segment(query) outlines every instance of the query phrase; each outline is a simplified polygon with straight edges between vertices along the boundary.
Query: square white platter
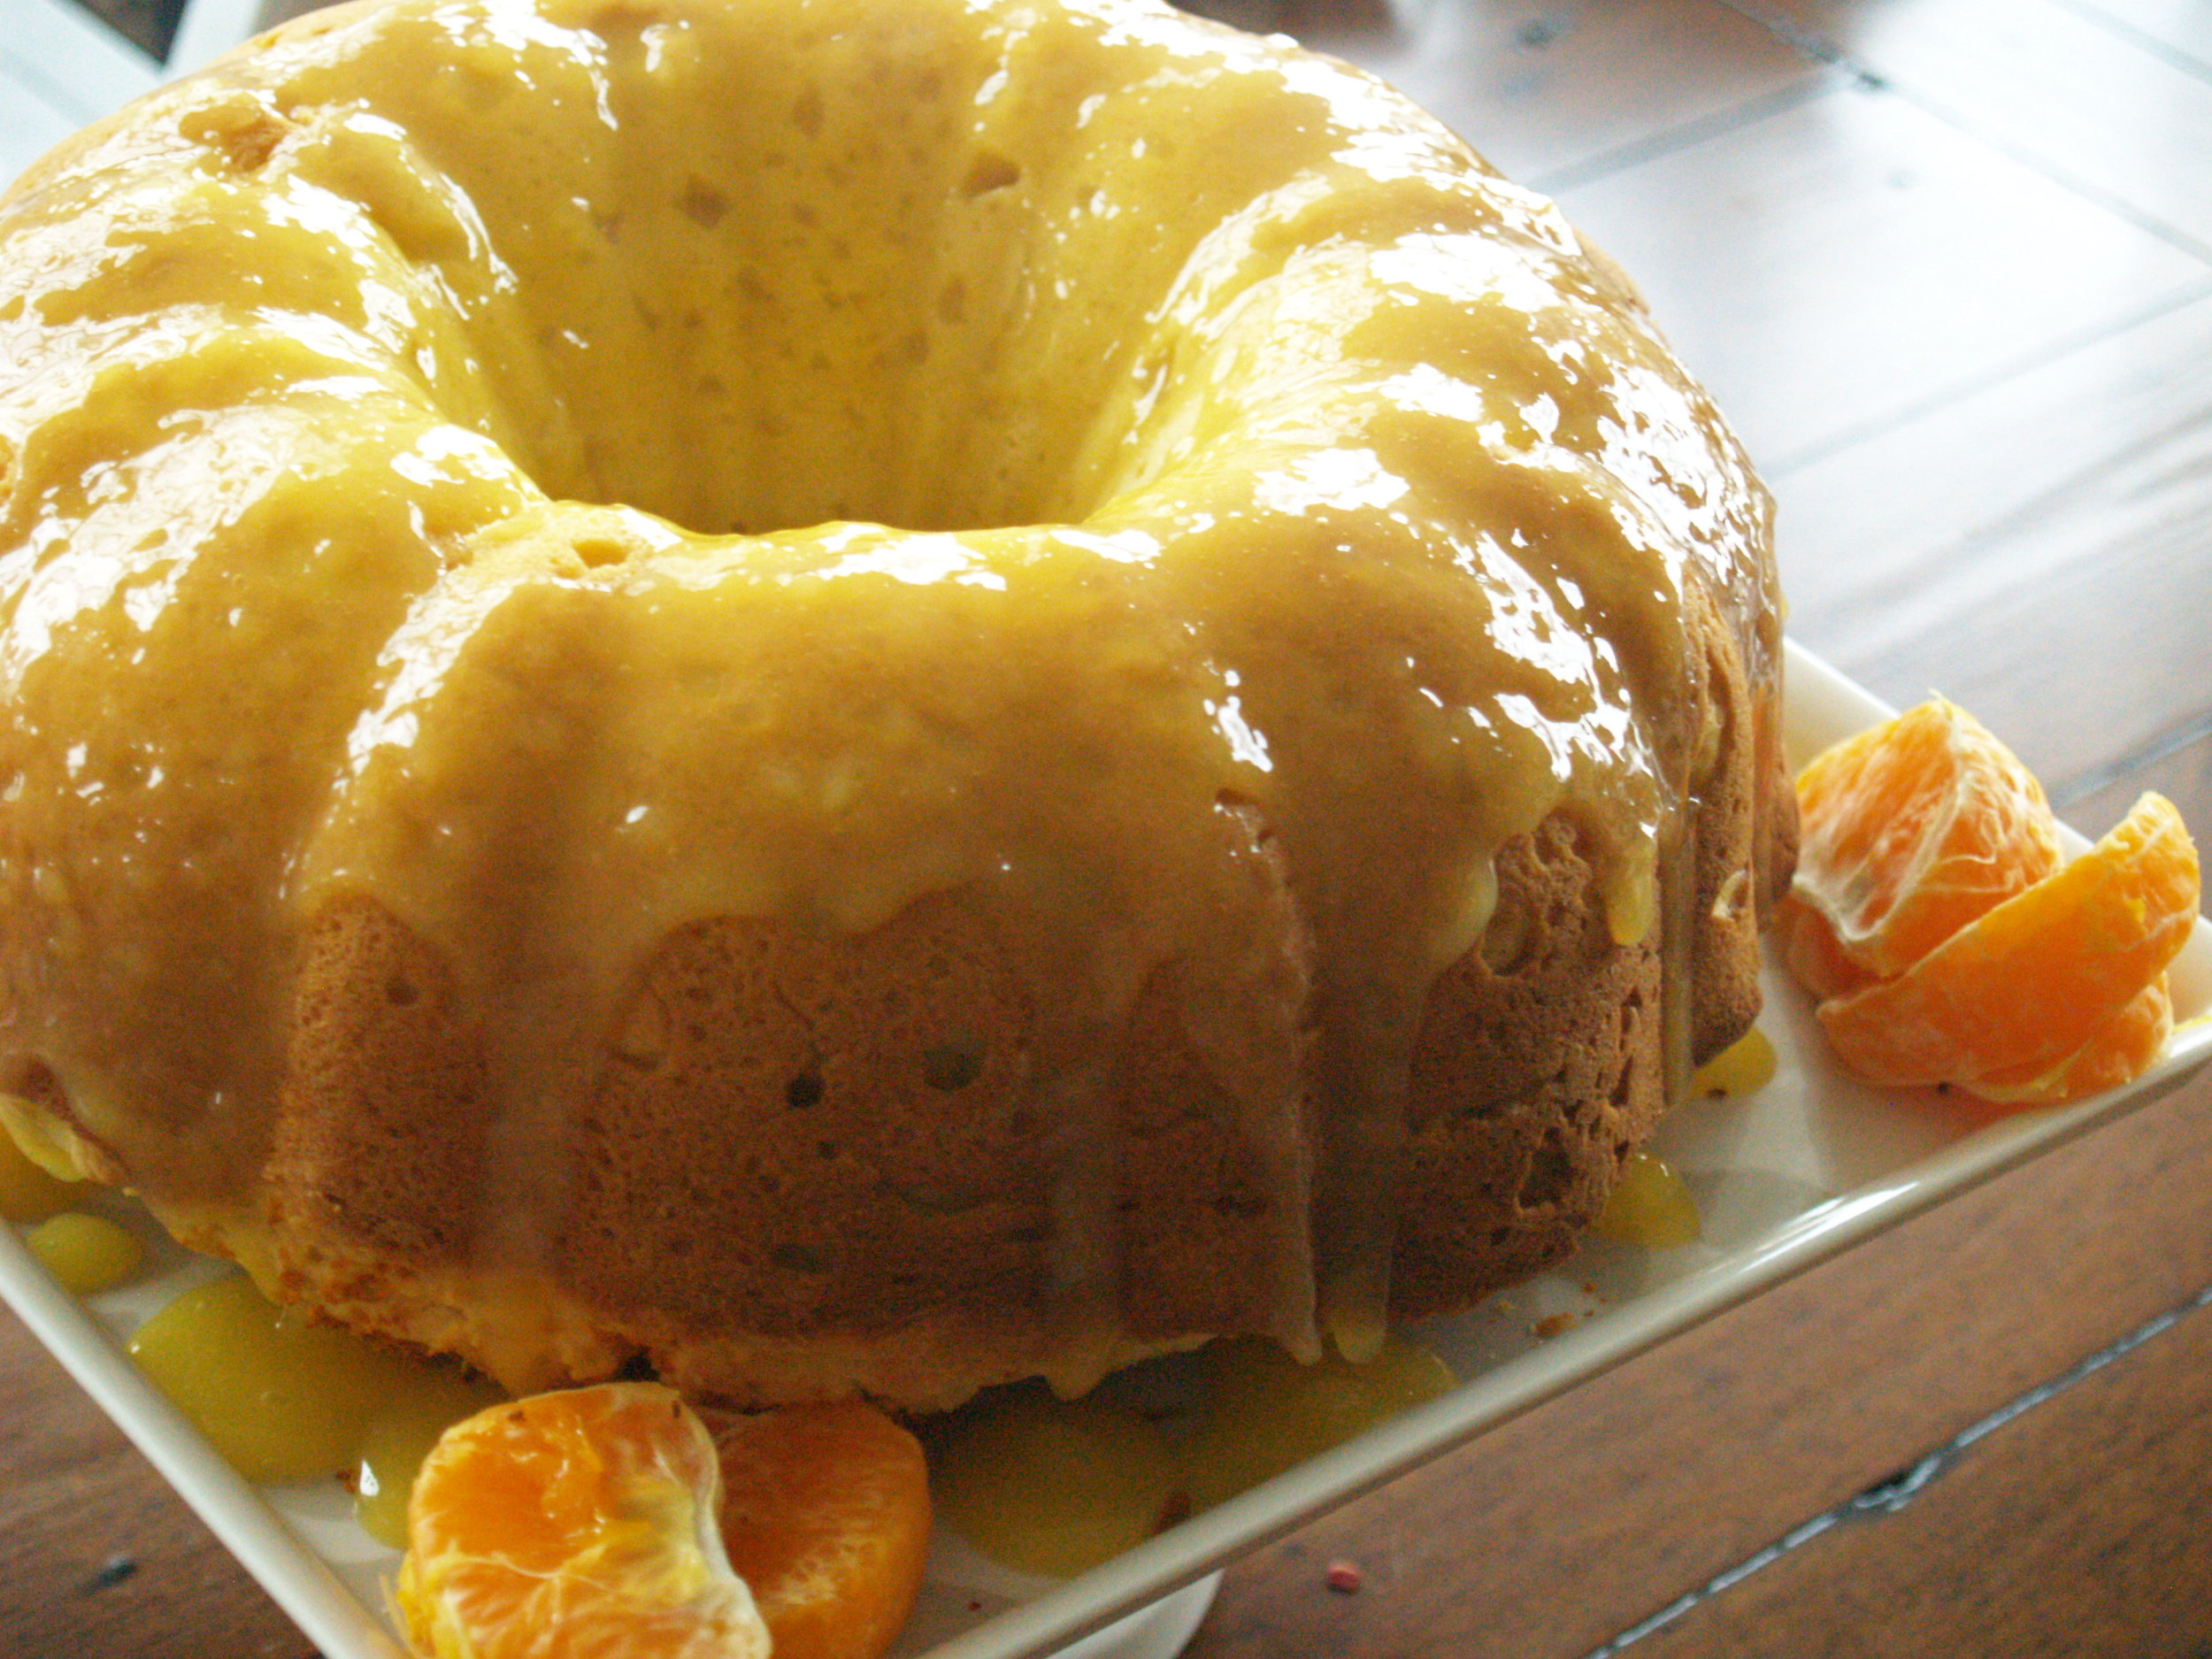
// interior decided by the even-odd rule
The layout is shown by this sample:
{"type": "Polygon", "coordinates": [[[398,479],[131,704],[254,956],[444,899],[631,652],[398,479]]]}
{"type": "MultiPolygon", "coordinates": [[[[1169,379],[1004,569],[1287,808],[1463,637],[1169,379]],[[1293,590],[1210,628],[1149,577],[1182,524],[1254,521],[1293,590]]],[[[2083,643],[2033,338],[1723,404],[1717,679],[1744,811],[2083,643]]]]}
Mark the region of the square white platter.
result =
{"type": "MultiPolygon", "coordinates": [[[[1823,1045],[1805,997],[1769,967],[1762,1025],[1778,1054],[1778,1075],[1753,1095],[1686,1104],[1672,1116],[1655,1147],[1697,1194],[1705,1236],[1681,1249],[1652,1252],[1595,1241],[1567,1265],[1495,1297],[1470,1314],[1408,1333],[1447,1359],[1463,1382],[1450,1393],[1067,1582],[1029,1579],[992,1567],[955,1540],[940,1540],[918,1611],[896,1651],[913,1659],[1018,1659],[1068,1647],[1064,1659],[1169,1659],[1190,1636],[1211,1597],[1216,1570],[1238,1555],[1966,1188],[2166,1093],[2212,1054],[2212,929],[2200,918],[2170,974],[2177,1030],[2164,1058],[2133,1085],[2062,1110],[2022,1113],[1998,1120],[1929,1091],[1878,1093],[1841,1076],[1823,1045]],[[1564,1332],[1540,1340],[1535,1326],[1564,1332]]],[[[397,1560],[353,1525],[349,1498],[335,1485],[259,1489],[242,1481],[142,1379],[120,1346],[141,1321],[217,1268],[169,1246],[141,1213],[116,1199],[111,1210],[156,1245],[149,1271],[127,1288],[81,1302],[58,1288],[7,1228],[0,1228],[0,1294],[330,1659],[401,1659],[384,1589],[397,1560]]],[[[1794,644],[1787,660],[1786,738],[1793,764],[1891,711],[1794,644]]]]}

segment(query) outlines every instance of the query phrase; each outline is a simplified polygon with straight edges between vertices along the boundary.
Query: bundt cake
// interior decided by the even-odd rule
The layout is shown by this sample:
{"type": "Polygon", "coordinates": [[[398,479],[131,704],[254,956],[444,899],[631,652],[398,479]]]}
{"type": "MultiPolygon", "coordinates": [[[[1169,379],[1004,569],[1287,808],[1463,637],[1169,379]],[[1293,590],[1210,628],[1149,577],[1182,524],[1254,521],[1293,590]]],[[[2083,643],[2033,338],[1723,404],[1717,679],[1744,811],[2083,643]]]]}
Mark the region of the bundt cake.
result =
{"type": "Polygon", "coordinates": [[[186,1240],[234,1256],[281,1299],[475,1362],[516,1387],[649,1364],[681,1386],[744,1402],[854,1393],[926,1408],[1023,1374],[1078,1386],[1115,1362],[1230,1332],[1363,1350],[1385,1323],[1457,1307],[1562,1254],[1681,1078],[1755,1014],[1757,922],[1791,860],[1768,501],[1721,419],[1655,334],[1633,291],[1539,197],[1501,180],[1443,127],[1352,68],[1135,0],[395,0],[309,16],[86,132],[30,170],[0,205],[0,1094],[19,1136],[139,1194],[186,1240]]]}

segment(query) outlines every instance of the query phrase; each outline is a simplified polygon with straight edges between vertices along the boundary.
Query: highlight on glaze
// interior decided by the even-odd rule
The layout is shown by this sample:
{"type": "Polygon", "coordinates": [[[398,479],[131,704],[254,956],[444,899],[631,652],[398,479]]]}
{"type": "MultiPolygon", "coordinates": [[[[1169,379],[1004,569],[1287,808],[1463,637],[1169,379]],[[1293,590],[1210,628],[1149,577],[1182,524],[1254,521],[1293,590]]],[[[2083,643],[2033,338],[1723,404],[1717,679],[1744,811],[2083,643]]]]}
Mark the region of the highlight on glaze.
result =
{"type": "MultiPolygon", "coordinates": [[[[1284,1182],[1312,1186],[1313,1213],[1275,1241],[1273,1334],[1371,1346],[1387,1291],[1394,1139],[1424,996],[1489,925],[1498,848],[1563,812],[1594,848],[1617,940],[1657,928],[1714,737],[1691,596],[1722,611],[1763,697],[1778,657],[1765,499],[1735,442],[1616,278],[1544,200],[1496,178],[1446,131],[1355,70],[1126,0],[1028,6],[876,0],[421,0],[304,19],[63,148],[0,200],[0,1055],[50,1080],[86,1151],[177,1221],[255,1257],[255,1180],[271,1135],[301,930],[334,901],[370,897],[442,953],[480,1024],[494,1145],[473,1248],[487,1273],[541,1266],[566,1194],[558,1153],[643,958],[703,918],[775,918],[803,937],[862,935],[933,895],[965,895],[995,922],[1033,1010],[1033,1087],[1072,1126],[1103,1112],[1103,1044],[1162,964],[1177,964],[1184,1027],[1284,1182]],[[1295,930],[1254,859],[1263,841],[1294,895],[1295,930]]],[[[1057,1180],[1056,1270],[1081,1319],[1116,1258],[1111,1183],[1071,1153],[1057,1180]]]]}

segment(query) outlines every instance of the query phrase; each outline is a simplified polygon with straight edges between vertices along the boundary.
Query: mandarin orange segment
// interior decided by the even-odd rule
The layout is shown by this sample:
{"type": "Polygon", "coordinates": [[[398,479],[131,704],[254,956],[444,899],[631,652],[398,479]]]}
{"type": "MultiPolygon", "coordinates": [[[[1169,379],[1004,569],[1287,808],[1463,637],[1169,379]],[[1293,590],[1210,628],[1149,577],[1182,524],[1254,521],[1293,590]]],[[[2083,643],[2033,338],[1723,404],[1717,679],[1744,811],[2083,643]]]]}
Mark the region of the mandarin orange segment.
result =
{"type": "Polygon", "coordinates": [[[2054,1064],[2008,1068],[1978,1079],[1965,1086],[1975,1096],[1994,1103],[2013,1106],[2058,1106],[2117,1087],[2141,1074],[2157,1059],[2171,1033],[2173,1022],[2168,976],[2162,973],[2106,1021],[2081,1048],[2054,1064]]]}
{"type": "Polygon", "coordinates": [[[1876,976],[1898,975],[1962,928],[2054,872],[2061,860],[2055,825],[2040,786],[2008,749],[1970,717],[1942,699],[1934,699],[1826,750],[1797,780],[1802,838],[1793,891],[1801,902],[1828,919],[1835,952],[1876,976]]]}
{"type": "Polygon", "coordinates": [[[408,1549],[395,1589],[411,1642],[435,1659],[765,1659],[771,1642],[748,1589],[726,1561],[716,1524],[719,1486],[716,1450],[704,1425],[673,1390],[655,1384],[613,1384],[525,1398],[489,1408],[449,1429],[422,1467],[411,1506],[408,1549]]]}
{"type": "Polygon", "coordinates": [[[708,1412],[722,1473],[721,1532],[732,1564],[750,1586],[779,1659],[874,1659],[888,1648],[905,1622],[920,1586],[933,1524],[928,1475],[921,1446],[905,1429],[876,1408],[852,1402],[748,1414],[708,1412]]]}
{"type": "Polygon", "coordinates": [[[1783,964],[1797,981],[1821,1001],[1846,995],[1877,981],[1881,976],[1852,959],[1845,951],[1826,916],[1793,892],[1785,894],[1775,910],[1770,929],[1783,964]]]}
{"type": "Polygon", "coordinates": [[[1816,1016],[1839,1056],[1853,1071],[1872,1082],[1895,1085],[1969,1084],[1986,1076],[2049,1065],[2075,1052],[2163,970],[2188,937],[2198,902],[2199,861],[2177,811],[2163,797],[2146,794],[2122,824],[2082,857],[1982,915],[1895,977],[1821,1004],[1816,1016]]]}

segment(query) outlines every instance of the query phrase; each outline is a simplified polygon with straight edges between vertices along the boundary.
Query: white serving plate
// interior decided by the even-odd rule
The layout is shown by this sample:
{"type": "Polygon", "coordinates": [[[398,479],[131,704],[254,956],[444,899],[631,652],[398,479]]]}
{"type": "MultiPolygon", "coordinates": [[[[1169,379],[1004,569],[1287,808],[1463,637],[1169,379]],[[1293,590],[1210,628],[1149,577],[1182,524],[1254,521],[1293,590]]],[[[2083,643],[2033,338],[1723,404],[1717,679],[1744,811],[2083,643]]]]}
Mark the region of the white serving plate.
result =
{"type": "MultiPolygon", "coordinates": [[[[1198,1517],[1071,1582],[1033,1579],[997,1568],[949,1538],[934,1548],[922,1603],[896,1652],[911,1659],[1018,1659],[1065,1648],[1061,1659],[1171,1659],[1203,1617],[1222,1563],[1960,1191],[2168,1092],[2212,1053],[2212,931],[2201,918],[2170,972],[2177,1030],[2165,1057],[2133,1085],[2062,1110],[2023,1113],[1978,1126],[1980,1112],[1929,1091],[1877,1092],[1840,1075],[1821,1042],[1805,997],[1769,967],[1762,1025],[1778,1053],[1778,1076],[1751,1097],[1687,1104],[1671,1118],[1655,1147],[1696,1192],[1706,1229],[1698,1244],[1657,1253],[1594,1241],[1569,1265],[1501,1294],[1471,1313],[1409,1333],[1444,1356],[1464,1380],[1453,1392],[1198,1517]],[[1547,1340],[1532,1333],[1540,1322],[1566,1331],[1547,1340]]],[[[149,1273],[126,1289],[80,1303],[45,1277],[10,1229],[0,1228],[0,1294],[330,1659],[402,1659],[383,1593],[397,1559],[352,1524],[349,1500],[335,1485],[259,1489],[243,1482],[141,1377],[120,1345],[142,1320],[217,1267],[181,1253],[123,1200],[102,1200],[155,1246],[149,1273]]],[[[1793,764],[1891,711],[1794,644],[1787,660],[1786,739],[1793,764]]]]}

